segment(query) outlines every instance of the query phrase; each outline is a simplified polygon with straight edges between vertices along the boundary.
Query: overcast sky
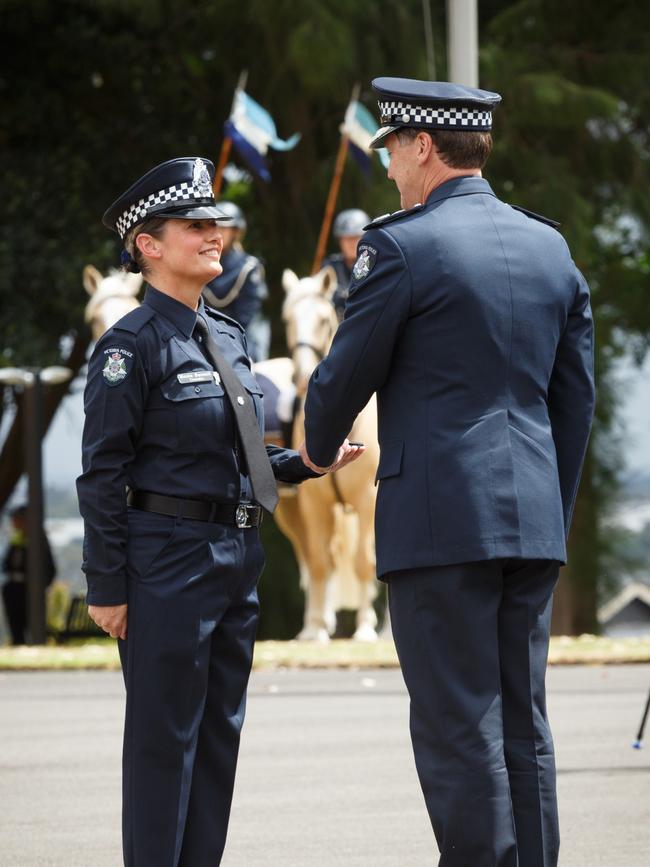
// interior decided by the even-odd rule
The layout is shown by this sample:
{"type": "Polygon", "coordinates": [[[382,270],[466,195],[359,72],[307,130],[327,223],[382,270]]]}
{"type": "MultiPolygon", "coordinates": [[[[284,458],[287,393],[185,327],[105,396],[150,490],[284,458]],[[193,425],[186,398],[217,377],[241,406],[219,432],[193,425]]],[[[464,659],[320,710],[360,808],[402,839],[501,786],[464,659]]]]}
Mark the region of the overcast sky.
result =
{"type": "MultiPolygon", "coordinates": [[[[44,456],[44,469],[46,485],[61,487],[72,486],[76,477],[81,472],[81,433],[83,421],[82,394],[78,393],[67,398],[60,408],[45,441],[44,456]]],[[[650,358],[641,371],[628,363],[622,367],[620,375],[620,390],[625,394],[622,415],[626,428],[626,465],[630,471],[650,472],[650,358]]]]}

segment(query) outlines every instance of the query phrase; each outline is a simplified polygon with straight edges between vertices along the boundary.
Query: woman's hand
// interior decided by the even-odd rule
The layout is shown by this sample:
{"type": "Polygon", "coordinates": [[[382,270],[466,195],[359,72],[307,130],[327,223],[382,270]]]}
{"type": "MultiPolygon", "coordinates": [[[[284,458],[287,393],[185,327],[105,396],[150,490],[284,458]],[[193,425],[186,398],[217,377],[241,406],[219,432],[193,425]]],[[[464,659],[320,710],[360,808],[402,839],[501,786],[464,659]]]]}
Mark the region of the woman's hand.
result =
{"type": "Polygon", "coordinates": [[[127,633],[127,604],[113,606],[100,606],[92,605],[88,606],[88,613],[92,620],[102,629],[114,638],[126,639],[127,633]]]}
{"type": "Polygon", "coordinates": [[[359,458],[365,451],[365,445],[361,444],[351,444],[346,438],[338,451],[334,461],[329,467],[320,467],[314,464],[309,457],[307,452],[305,442],[300,446],[299,452],[304,464],[317,473],[324,474],[337,471],[346,465],[359,458]]]}

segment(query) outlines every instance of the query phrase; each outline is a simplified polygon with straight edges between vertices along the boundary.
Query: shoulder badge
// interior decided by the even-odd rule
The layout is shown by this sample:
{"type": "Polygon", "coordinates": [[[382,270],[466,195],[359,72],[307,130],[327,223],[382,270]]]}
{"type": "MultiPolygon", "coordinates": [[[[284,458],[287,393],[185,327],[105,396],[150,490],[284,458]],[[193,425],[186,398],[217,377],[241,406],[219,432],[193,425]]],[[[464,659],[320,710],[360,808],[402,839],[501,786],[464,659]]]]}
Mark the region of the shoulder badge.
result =
{"type": "Polygon", "coordinates": [[[415,213],[423,208],[423,204],[419,203],[408,209],[401,209],[397,211],[379,216],[372,220],[369,224],[364,227],[364,231],[373,228],[380,227],[400,219],[405,216],[415,213]]]}
{"type": "Polygon", "coordinates": [[[358,282],[366,278],[372,270],[376,262],[377,256],[377,251],[374,247],[363,243],[359,245],[358,256],[352,271],[352,280],[358,282]]]}
{"type": "Polygon", "coordinates": [[[509,205],[514,209],[522,213],[531,218],[557,229],[560,227],[561,223],[550,218],[543,216],[517,205],[509,205]]]}
{"type": "Polygon", "coordinates": [[[116,346],[112,346],[104,350],[105,362],[102,371],[103,378],[108,386],[116,386],[122,383],[128,375],[133,365],[133,353],[125,348],[116,346]]]}

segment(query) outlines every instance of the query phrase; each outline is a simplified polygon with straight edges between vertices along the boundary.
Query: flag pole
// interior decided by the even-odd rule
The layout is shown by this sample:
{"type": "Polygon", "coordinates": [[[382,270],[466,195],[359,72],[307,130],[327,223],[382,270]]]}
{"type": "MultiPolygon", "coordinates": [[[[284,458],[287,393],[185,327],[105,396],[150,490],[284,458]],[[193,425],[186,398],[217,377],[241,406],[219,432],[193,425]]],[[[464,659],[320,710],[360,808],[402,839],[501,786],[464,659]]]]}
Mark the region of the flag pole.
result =
{"type": "MultiPolygon", "coordinates": [[[[311,273],[313,275],[317,273],[323,260],[341,182],[349,143],[349,135],[344,131],[341,136],[334,172],[327,199],[311,273]]],[[[360,90],[360,84],[356,83],[353,88],[349,103],[358,101],[360,90]]]]}
{"type": "MultiPolygon", "coordinates": [[[[213,194],[216,200],[221,190],[223,181],[223,173],[227,163],[232,147],[232,139],[227,135],[223,137],[219,158],[215,172],[215,177],[213,183],[213,194]]],[[[246,88],[248,74],[248,70],[243,70],[240,74],[234,95],[230,115],[231,117],[234,111],[238,94],[246,88]]]]}

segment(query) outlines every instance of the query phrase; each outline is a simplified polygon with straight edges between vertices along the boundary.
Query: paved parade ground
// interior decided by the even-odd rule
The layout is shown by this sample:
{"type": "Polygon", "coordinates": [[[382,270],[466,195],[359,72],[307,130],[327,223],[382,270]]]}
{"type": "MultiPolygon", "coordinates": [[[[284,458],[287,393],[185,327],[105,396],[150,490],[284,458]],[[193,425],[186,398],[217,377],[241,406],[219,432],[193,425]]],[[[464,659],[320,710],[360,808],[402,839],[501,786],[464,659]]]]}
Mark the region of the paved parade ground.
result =
{"type": "MultiPolygon", "coordinates": [[[[263,671],[253,673],[228,845],[222,867],[431,867],[436,864],[433,840],[416,779],[407,731],[408,703],[399,671],[393,670],[263,671]]],[[[110,672],[6,673],[0,673],[0,861],[3,867],[119,867],[121,863],[119,831],[120,762],[123,689],[120,674],[110,672]]],[[[650,862],[650,748],[640,751],[631,748],[650,683],[650,665],[562,666],[549,669],[549,706],[556,739],[562,835],[561,867],[646,867],[650,862]]]]}

